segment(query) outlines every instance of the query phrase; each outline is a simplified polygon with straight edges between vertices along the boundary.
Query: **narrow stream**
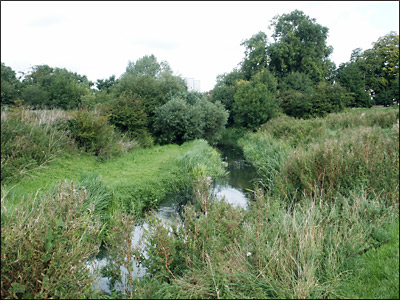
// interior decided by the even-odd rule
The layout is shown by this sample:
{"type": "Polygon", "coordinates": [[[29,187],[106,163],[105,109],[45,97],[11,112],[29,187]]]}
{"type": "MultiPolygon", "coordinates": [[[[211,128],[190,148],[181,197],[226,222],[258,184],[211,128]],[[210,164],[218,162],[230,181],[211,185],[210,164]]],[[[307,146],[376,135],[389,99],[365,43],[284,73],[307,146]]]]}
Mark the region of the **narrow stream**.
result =
{"type": "Polygon", "coordinates": [[[230,174],[226,177],[214,179],[212,186],[213,195],[218,199],[224,199],[227,203],[247,209],[249,204],[248,195],[249,191],[248,190],[253,188],[253,182],[256,177],[256,169],[246,161],[240,148],[229,146],[221,146],[217,149],[220,151],[223,161],[227,163],[227,169],[230,174]]]}
{"type": "MultiPolygon", "coordinates": [[[[256,177],[256,171],[254,167],[245,160],[241,149],[236,147],[226,146],[222,146],[217,149],[220,151],[223,161],[227,163],[227,169],[229,173],[226,177],[214,179],[212,186],[211,194],[217,199],[222,200],[233,205],[248,209],[249,201],[247,196],[249,192],[248,190],[253,188],[253,181],[256,177]]],[[[157,211],[157,216],[166,224],[171,222],[175,222],[180,218],[178,212],[179,208],[176,199],[171,198],[162,204],[157,211]]],[[[145,222],[141,226],[136,226],[132,233],[132,247],[138,246],[144,232],[144,228],[148,228],[149,224],[145,222]]],[[[95,288],[100,289],[110,294],[108,286],[108,277],[99,277],[95,288]]],[[[100,253],[95,259],[91,268],[96,265],[100,267],[107,265],[107,259],[104,253],[100,253]]],[[[142,265],[137,265],[133,270],[137,277],[141,277],[146,274],[146,270],[142,265]]],[[[121,266],[122,273],[127,275],[127,270],[121,266]]],[[[143,250],[145,256],[145,251],[143,250]]]]}

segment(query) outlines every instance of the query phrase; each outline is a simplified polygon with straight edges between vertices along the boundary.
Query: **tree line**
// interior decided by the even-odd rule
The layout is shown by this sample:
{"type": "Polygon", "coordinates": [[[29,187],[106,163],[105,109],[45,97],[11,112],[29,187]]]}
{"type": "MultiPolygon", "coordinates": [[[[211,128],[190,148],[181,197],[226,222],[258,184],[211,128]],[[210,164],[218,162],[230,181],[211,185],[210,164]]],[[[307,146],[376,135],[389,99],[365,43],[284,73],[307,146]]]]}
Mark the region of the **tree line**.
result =
{"type": "Polygon", "coordinates": [[[105,79],[98,79],[94,84],[85,76],[60,68],[40,65],[18,78],[11,68],[1,62],[1,105],[9,105],[18,100],[34,108],[91,109],[97,106],[110,124],[133,137],[153,138],[159,143],[178,143],[197,138],[204,138],[213,143],[218,140],[225,126],[255,129],[280,113],[304,119],[342,110],[346,107],[370,107],[374,105],[392,105],[399,102],[399,37],[397,33],[391,32],[377,40],[371,49],[363,51],[358,48],[353,50],[349,62],[341,64],[338,68],[329,58],[334,49],[327,45],[328,29],[300,11],[296,10],[288,14],[277,15],[269,22],[273,32],[271,41],[263,31],[258,32],[240,44],[245,47],[243,60],[230,72],[218,76],[216,86],[207,93],[189,91],[184,79],[174,74],[167,61],[158,62],[154,55],[147,55],[133,62],[129,61],[124,73],[118,78],[113,75],[105,79]]]}
{"type": "Polygon", "coordinates": [[[254,129],[266,122],[279,112],[298,118],[307,118],[326,115],[328,113],[341,111],[344,107],[370,107],[374,105],[392,105],[399,102],[399,35],[392,31],[374,43],[372,48],[364,51],[358,48],[353,51],[349,62],[342,64],[337,68],[329,57],[334,49],[327,45],[328,28],[321,25],[301,11],[296,10],[288,14],[278,15],[272,19],[270,25],[273,30],[271,42],[265,32],[260,31],[241,43],[245,48],[244,58],[233,71],[218,76],[216,85],[211,93],[211,101],[220,101],[230,112],[228,125],[254,129]]]}

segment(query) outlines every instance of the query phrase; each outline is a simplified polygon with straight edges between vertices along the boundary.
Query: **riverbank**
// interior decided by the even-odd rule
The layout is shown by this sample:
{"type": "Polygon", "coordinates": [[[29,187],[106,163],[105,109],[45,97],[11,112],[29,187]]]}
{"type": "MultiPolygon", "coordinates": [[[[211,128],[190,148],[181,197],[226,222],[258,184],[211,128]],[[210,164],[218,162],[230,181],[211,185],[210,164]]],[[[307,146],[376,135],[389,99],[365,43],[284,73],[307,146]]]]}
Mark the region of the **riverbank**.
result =
{"type": "MultiPolygon", "coordinates": [[[[256,167],[260,180],[251,200],[249,210],[216,201],[205,210],[190,205],[185,208],[184,223],[170,228],[157,221],[153,222],[146,237],[146,248],[148,255],[145,261],[148,275],[139,280],[126,281],[128,288],[121,292],[115,291],[115,296],[137,298],[249,298],[305,298],[318,299],[341,298],[364,298],[382,292],[378,297],[391,298],[398,294],[398,231],[392,229],[398,226],[398,168],[399,142],[398,110],[390,108],[384,111],[366,110],[352,110],[346,113],[329,115],[325,118],[304,121],[283,117],[272,120],[255,133],[248,133],[239,142],[246,156],[256,167]],[[379,258],[387,268],[383,273],[377,269],[373,257],[379,258]]],[[[210,203],[213,199],[200,197],[200,201],[210,203]]]]}
{"type": "Polygon", "coordinates": [[[113,239],[112,235],[119,231],[122,238],[134,227],[123,227],[119,222],[128,218],[136,223],[147,212],[158,207],[172,193],[180,193],[185,189],[191,195],[196,182],[207,177],[219,176],[226,174],[219,154],[203,140],[197,140],[180,145],[157,146],[149,149],[138,149],[122,157],[101,161],[85,154],[73,156],[60,156],[44,168],[36,169],[21,180],[2,187],[2,253],[7,253],[2,259],[2,294],[17,297],[24,295],[29,296],[25,291],[34,291],[36,297],[45,297],[55,294],[62,298],[80,298],[92,295],[93,275],[86,266],[86,262],[96,254],[103,239],[117,244],[117,239],[113,239]],[[72,265],[75,270],[70,277],[68,270],[72,265]],[[51,280],[44,284],[42,280],[51,280]],[[62,275],[67,277],[61,281],[62,275]]]}

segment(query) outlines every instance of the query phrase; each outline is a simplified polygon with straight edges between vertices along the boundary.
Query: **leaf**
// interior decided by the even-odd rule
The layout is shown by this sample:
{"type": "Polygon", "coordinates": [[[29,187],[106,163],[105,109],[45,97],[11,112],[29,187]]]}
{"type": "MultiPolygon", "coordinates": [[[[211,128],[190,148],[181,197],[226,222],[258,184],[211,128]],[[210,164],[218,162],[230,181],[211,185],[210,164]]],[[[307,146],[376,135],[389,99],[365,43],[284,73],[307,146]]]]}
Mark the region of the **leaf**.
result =
{"type": "Polygon", "coordinates": [[[19,283],[15,282],[14,282],[11,284],[12,288],[12,293],[24,293],[26,289],[27,288],[23,285],[19,283]]]}

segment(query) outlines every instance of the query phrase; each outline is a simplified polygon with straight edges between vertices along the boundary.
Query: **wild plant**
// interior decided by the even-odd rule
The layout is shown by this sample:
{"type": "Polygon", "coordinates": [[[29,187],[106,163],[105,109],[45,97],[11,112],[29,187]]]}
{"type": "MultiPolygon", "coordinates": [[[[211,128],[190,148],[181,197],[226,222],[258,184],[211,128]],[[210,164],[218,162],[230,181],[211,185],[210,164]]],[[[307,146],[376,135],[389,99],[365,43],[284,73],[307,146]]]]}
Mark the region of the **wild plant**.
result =
{"type": "Polygon", "coordinates": [[[360,127],[354,129],[350,128],[343,131],[334,138],[327,139],[322,143],[309,145],[308,149],[301,148],[291,152],[282,168],[280,180],[281,191],[285,194],[313,197],[313,192],[317,190],[333,198],[337,192],[347,196],[349,191],[363,187],[367,191],[375,195],[382,194],[383,198],[390,202],[396,202],[399,182],[397,176],[393,176],[399,172],[397,161],[399,152],[398,127],[394,127],[390,130],[385,130],[378,127],[360,127]]]}
{"type": "Polygon", "coordinates": [[[78,189],[74,183],[65,181],[60,183],[54,193],[48,193],[32,202],[20,205],[14,209],[9,208],[7,198],[2,198],[1,226],[1,263],[2,267],[1,280],[1,298],[33,298],[38,299],[61,298],[84,298],[93,296],[92,284],[94,279],[87,267],[87,260],[98,252],[99,243],[98,236],[100,225],[95,214],[93,205],[84,206],[89,194],[83,189],[78,189]]]}
{"type": "Polygon", "coordinates": [[[41,124],[26,122],[11,114],[6,117],[1,119],[1,181],[3,182],[17,176],[20,176],[35,168],[40,167],[51,161],[70,145],[73,143],[69,138],[68,133],[64,130],[59,130],[52,124],[41,124]]]}

